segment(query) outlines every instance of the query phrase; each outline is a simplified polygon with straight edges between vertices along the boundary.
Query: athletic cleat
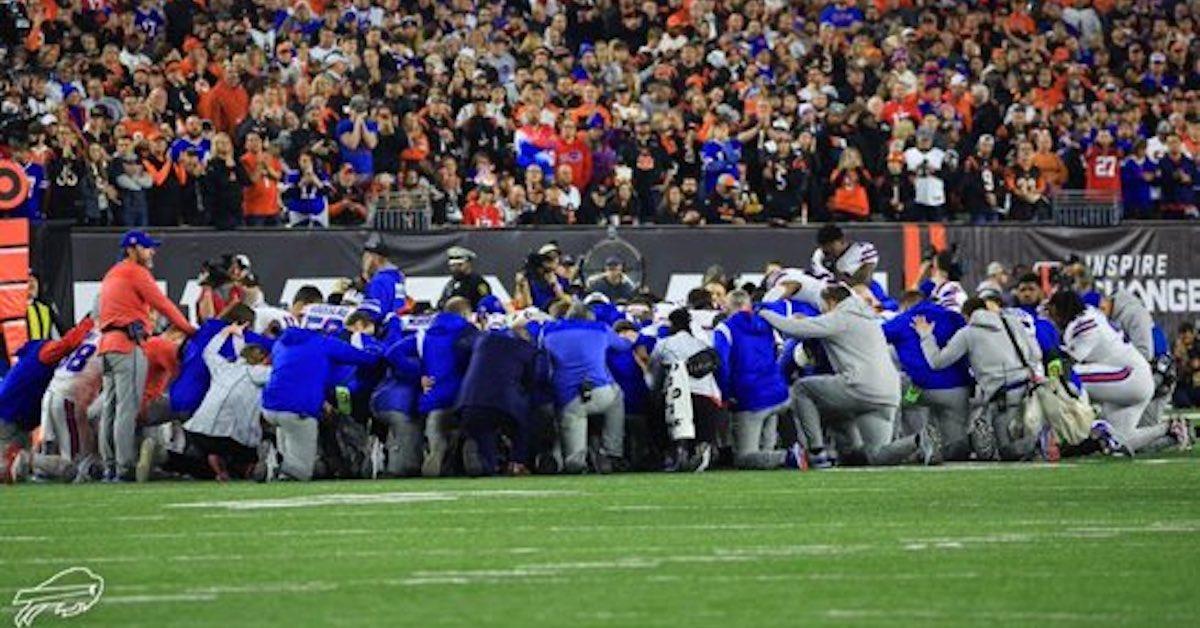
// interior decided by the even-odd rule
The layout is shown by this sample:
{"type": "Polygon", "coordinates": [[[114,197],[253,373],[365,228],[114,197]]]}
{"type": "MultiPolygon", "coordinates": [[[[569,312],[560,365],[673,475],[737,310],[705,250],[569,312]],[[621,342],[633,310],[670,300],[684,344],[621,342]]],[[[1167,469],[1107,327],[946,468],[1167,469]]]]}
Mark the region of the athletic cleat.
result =
{"type": "Polygon", "coordinates": [[[515,477],[520,476],[527,476],[531,474],[529,469],[525,464],[514,462],[507,463],[505,471],[506,475],[515,477]]]}
{"type": "Polygon", "coordinates": [[[818,453],[808,453],[806,457],[806,467],[813,470],[824,470],[833,468],[836,463],[835,459],[827,450],[823,450],[818,453]]]}
{"type": "Polygon", "coordinates": [[[1041,457],[1045,462],[1056,463],[1060,461],[1061,457],[1061,453],[1056,433],[1050,426],[1043,426],[1038,435],[1038,450],[1041,457]]]}
{"type": "Polygon", "coordinates": [[[138,483],[144,483],[150,480],[154,466],[157,449],[157,441],[152,438],[147,438],[140,443],[139,454],[135,469],[135,478],[138,483]]]}
{"type": "Polygon", "coordinates": [[[712,463],[712,448],[710,444],[705,442],[699,442],[695,446],[692,456],[688,459],[685,471],[695,473],[702,473],[708,469],[712,463]]]}
{"type": "Polygon", "coordinates": [[[23,450],[19,443],[14,442],[9,444],[3,453],[4,474],[3,479],[3,483],[13,483],[13,468],[17,457],[23,450]]]}
{"type": "Polygon", "coordinates": [[[970,441],[977,461],[996,461],[999,457],[994,430],[991,424],[983,418],[976,418],[972,423],[970,431],[970,441]]]}
{"type": "Polygon", "coordinates": [[[932,422],[927,421],[918,435],[917,440],[922,463],[926,466],[940,465],[943,461],[942,440],[940,432],[932,422]]]}
{"type": "Polygon", "coordinates": [[[1110,423],[1105,420],[1096,420],[1091,427],[1091,432],[1092,438],[1098,441],[1104,454],[1111,456],[1124,456],[1133,457],[1133,453],[1123,444],[1117,438],[1110,423]]]}
{"type": "Polygon", "coordinates": [[[1178,450],[1185,451],[1192,449],[1192,439],[1190,434],[1188,422],[1181,419],[1175,419],[1170,422],[1168,429],[1168,435],[1175,439],[1178,450]]]}
{"type": "Polygon", "coordinates": [[[81,458],[76,467],[76,472],[73,483],[80,484],[92,482],[99,478],[101,471],[99,462],[93,454],[86,454],[81,458]]]}
{"type": "Polygon", "coordinates": [[[19,483],[25,480],[29,477],[31,470],[32,455],[27,449],[19,449],[13,457],[8,466],[8,473],[6,479],[9,483],[19,483]]]}
{"type": "Polygon", "coordinates": [[[224,460],[219,455],[214,453],[207,456],[206,460],[209,467],[213,472],[216,480],[220,483],[227,483],[231,479],[224,460]]]}
{"type": "Polygon", "coordinates": [[[802,446],[798,442],[793,444],[787,449],[783,467],[803,471],[807,471],[809,467],[808,462],[808,458],[802,446]]]}

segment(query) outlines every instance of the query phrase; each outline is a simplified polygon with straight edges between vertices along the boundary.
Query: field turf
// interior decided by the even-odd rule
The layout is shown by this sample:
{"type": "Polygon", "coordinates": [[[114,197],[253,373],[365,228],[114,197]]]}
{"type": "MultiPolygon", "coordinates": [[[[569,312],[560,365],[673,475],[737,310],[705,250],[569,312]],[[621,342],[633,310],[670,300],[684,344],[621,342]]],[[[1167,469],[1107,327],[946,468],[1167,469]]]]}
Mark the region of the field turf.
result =
{"type": "MultiPolygon", "coordinates": [[[[44,612],[34,626],[412,626],[681,627],[712,626],[1200,626],[1200,456],[1176,456],[1156,460],[1087,462],[1075,464],[785,472],[387,481],[265,485],[196,483],[0,487],[0,594],[5,600],[71,566],[86,566],[106,579],[102,602],[82,616],[64,620],[44,612]]],[[[0,621],[12,622],[10,606],[0,621]]]]}

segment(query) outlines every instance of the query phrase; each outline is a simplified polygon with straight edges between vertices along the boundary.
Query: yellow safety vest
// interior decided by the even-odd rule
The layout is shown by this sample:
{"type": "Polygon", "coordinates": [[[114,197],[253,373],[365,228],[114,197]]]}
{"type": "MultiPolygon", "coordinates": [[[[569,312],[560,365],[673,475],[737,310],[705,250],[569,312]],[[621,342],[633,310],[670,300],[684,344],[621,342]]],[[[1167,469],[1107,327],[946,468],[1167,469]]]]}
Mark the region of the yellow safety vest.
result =
{"type": "Polygon", "coordinates": [[[36,301],[29,304],[27,308],[27,319],[28,337],[30,341],[47,339],[51,338],[54,331],[54,325],[52,311],[49,305],[36,301]]]}

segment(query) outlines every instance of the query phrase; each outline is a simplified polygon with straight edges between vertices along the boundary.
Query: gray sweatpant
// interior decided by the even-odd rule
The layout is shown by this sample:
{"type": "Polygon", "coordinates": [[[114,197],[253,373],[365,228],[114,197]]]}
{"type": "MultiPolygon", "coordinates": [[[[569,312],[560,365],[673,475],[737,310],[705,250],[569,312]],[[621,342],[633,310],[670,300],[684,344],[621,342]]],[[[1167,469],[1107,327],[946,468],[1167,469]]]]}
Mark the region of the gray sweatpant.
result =
{"type": "Polygon", "coordinates": [[[424,429],[425,438],[428,445],[428,450],[425,454],[421,474],[425,477],[437,477],[443,474],[446,454],[449,448],[451,425],[454,414],[449,408],[431,411],[426,417],[424,429]]]}
{"type": "Polygon", "coordinates": [[[1001,460],[1008,461],[1030,460],[1036,452],[1038,437],[1037,433],[1017,435],[1010,430],[1010,426],[1021,417],[1024,410],[1023,401],[1026,393],[1025,388],[1019,387],[1008,391],[992,401],[977,400],[972,416],[978,416],[991,423],[996,441],[996,447],[1001,460]]]}
{"type": "Polygon", "coordinates": [[[280,473],[297,480],[307,481],[312,479],[318,451],[318,419],[290,412],[275,411],[263,409],[264,420],[276,428],[276,445],[282,459],[279,469],[280,473]]]}
{"type": "Polygon", "coordinates": [[[604,415],[604,420],[602,432],[601,453],[612,458],[619,458],[623,457],[625,419],[623,395],[621,391],[614,383],[591,390],[591,398],[587,403],[583,402],[581,397],[576,397],[560,411],[560,431],[562,443],[563,467],[566,473],[581,473],[587,469],[587,447],[588,419],[590,415],[604,415]]]}
{"type": "Polygon", "coordinates": [[[943,441],[943,456],[945,460],[958,461],[968,460],[970,451],[969,432],[968,428],[971,417],[970,403],[971,391],[966,387],[931,390],[922,389],[920,399],[916,405],[908,407],[904,411],[906,422],[910,423],[910,433],[917,433],[927,421],[932,421],[934,426],[939,430],[943,441]]]}
{"type": "Polygon", "coordinates": [[[850,447],[861,452],[870,465],[890,465],[902,463],[914,458],[918,448],[915,434],[892,441],[898,402],[887,404],[861,398],[848,386],[844,378],[837,375],[820,375],[801,379],[795,384],[796,407],[801,417],[801,422],[807,436],[812,426],[819,426],[821,419],[820,410],[824,409],[834,419],[845,424],[850,440],[850,447]]]}
{"type": "Polygon", "coordinates": [[[387,453],[387,474],[396,477],[410,477],[420,475],[423,461],[424,450],[423,443],[422,424],[412,420],[406,413],[390,411],[379,413],[379,418],[389,426],[386,445],[387,453]]]}
{"type": "Polygon", "coordinates": [[[734,463],[736,467],[744,469],[773,469],[782,466],[786,456],[786,451],[775,449],[778,437],[778,416],[787,403],[778,406],[752,411],[735,412],[733,416],[734,450],[734,463]]]}
{"type": "Polygon", "coordinates": [[[137,419],[145,387],[148,365],[141,348],[135,346],[131,353],[107,353],[102,356],[102,393],[101,420],[99,432],[99,447],[102,459],[106,468],[114,468],[120,476],[132,476],[138,458],[137,419]]]}

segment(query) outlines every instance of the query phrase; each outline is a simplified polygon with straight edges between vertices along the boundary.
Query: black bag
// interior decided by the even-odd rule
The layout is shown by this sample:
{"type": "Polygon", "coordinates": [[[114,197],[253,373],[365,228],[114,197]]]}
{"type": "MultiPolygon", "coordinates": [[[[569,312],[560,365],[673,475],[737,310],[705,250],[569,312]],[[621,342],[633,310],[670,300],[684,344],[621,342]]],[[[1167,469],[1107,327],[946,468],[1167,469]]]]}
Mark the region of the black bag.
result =
{"type": "Polygon", "coordinates": [[[1154,395],[1156,398],[1169,396],[1172,394],[1178,379],[1177,367],[1173,356],[1169,354],[1163,354],[1155,358],[1151,365],[1157,386],[1154,395]]]}
{"type": "Polygon", "coordinates": [[[368,440],[369,434],[365,426],[349,417],[335,414],[319,422],[319,450],[327,477],[335,479],[352,479],[369,477],[368,440]]]}
{"type": "Polygon", "coordinates": [[[720,359],[715,349],[711,348],[707,348],[688,358],[685,363],[686,370],[691,378],[698,379],[709,375],[715,372],[720,366],[720,359]]]}

